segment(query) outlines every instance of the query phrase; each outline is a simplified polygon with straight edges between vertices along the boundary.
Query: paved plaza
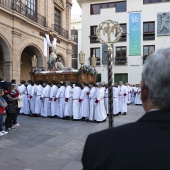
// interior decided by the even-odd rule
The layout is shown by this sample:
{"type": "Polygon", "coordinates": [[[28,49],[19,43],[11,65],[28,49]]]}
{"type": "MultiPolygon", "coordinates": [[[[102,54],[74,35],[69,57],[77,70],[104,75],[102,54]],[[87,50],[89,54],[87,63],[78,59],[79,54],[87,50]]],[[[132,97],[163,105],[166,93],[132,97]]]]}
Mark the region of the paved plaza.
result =
{"type": "MultiPolygon", "coordinates": [[[[102,123],[93,123],[78,121],[63,120],[55,118],[46,118],[23,116],[19,116],[19,123],[22,125],[16,131],[12,132],[7,135],[0,137],[0,170],[82,170],[81,159],[82,153],[86,138],[91,133],[99,131],[108,128],[108,122],[102,123]]],[[[144,112],[142,106],[129,105],[128,108],[128,114],[125,116],[121,116],[114,118],[114,126],[119,126],[127,123],[134,122],[142,116],[144,112]]]]}

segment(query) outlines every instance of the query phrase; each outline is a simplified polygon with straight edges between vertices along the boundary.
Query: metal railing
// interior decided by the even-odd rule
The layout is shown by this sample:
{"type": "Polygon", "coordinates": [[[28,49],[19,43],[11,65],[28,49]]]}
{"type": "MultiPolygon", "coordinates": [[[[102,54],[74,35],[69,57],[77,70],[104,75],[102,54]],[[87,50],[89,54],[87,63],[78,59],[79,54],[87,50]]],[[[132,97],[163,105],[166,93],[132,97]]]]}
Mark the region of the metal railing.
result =
{"type": "Polygon", "coordinates": [[[115,57],[115,65],[125,65],[127,62],[127,58],[125,57],[115,57]]]}
{"type": "Polygon", "coordinates": [[[20,0],[0,0],[0,5],[4,6],[5,7],[15,11],[25,16],[31,20],[45,27],[46,25],[46,17],[43,16],[39,14],[35,11],[27,6],[28,5],[23,4],[20,0]]]}
{"type": "Polygon", "coordinates": [[[68,39],[69,38],[68,31],[61,27],[61,26],[54,24],[53,23],[53,27],[54,31],[55,31],[60,35],[68,39]]]}

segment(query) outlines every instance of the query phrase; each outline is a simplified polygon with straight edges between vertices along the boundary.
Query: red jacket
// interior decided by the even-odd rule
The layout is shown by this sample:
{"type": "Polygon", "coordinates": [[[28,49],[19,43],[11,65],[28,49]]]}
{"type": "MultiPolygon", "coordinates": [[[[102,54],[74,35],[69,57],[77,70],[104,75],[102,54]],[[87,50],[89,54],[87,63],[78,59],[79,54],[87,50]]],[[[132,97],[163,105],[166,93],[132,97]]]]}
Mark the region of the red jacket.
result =
{"type": "Polygon", "coordinates": [[[5,109],[6,108],[4,108],[0,106],[0,114],[3,114],[5,109]]]}

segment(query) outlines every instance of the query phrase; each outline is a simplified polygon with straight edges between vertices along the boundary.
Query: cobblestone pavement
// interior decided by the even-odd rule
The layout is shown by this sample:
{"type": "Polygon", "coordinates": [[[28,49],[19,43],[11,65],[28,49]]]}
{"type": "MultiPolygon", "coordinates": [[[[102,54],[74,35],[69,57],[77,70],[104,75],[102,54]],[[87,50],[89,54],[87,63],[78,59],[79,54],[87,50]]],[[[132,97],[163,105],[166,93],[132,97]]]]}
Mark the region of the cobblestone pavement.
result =
{"type": "MultiPolygon", "coordinates": [[[[54,118],[46,118],[23,116],[19,116],[19,123],[22,125],[17,130],[6,135],[0,138],[0,170],[78,170],[82,169],[81,160],[82,153],[86,138],[87,138],[88,134],[108,128],[108,122],[102,123],[93,123],[77,121],[66,120],[62,120],[54,118]]],[[[114,118],[114,126],[119,126],[128,123],[133,122],[140,118],[144,113],[142,106],[129,105],[128,108],[128,114],[125,116],[121,116],[114,118]]]]}

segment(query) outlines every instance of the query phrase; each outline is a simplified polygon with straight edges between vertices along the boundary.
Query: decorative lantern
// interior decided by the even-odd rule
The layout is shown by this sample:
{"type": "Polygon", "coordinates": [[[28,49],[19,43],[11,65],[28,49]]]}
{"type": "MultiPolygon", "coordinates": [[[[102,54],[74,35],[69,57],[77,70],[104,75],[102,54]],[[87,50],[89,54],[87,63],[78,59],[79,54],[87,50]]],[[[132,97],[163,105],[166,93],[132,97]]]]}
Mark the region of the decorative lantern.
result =
{"type": "Polygon", "coordinates": [[[79,54],[79,62],[81,65],[82,68],[85,62],[85,54],[82,50],[79,54]]]}
{"type": "Polygon", "coordinates": [[[96,67],[97,59],[93,53],[93,56],[90,58],[91,66],[95,68],[96,67]]]}

